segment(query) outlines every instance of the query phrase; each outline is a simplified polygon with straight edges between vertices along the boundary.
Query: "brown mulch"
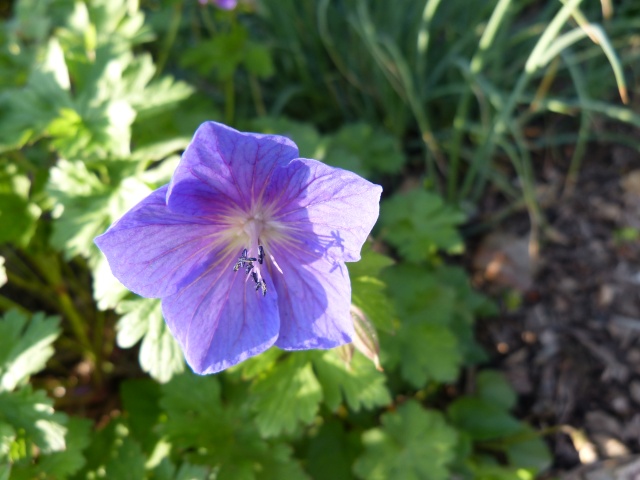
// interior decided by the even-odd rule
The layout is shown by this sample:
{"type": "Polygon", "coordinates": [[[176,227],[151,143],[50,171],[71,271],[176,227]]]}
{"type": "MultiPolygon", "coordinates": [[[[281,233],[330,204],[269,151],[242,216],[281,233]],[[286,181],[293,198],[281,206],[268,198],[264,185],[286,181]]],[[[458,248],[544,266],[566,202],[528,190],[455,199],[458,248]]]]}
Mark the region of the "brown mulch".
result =
{"type": "Polygon", "coordinates": [[[475,253],[476,278],[483,289],[506,298],[505,292],[517,292],[523,303],[513,308],[505,300],[500,317],[480,323],[480,336],[486,347],[495,354],[496,366],[503,371],[519,395],[517,415],[546,432],[554,460],[551,475],[561,475],[589,464],[598,465],[604,459],[622,459],[640,453],[640,242],[632,230],[640,228],[640,155],[623,147],[591,148],[572,194],[562,194],[565,166],[543,159],[538,189],[539,198],[548,226],[542,230],[538,252],[529,249],[529,224],[520,217],[503,223],[503,230],[485,238],[475,253]]]}

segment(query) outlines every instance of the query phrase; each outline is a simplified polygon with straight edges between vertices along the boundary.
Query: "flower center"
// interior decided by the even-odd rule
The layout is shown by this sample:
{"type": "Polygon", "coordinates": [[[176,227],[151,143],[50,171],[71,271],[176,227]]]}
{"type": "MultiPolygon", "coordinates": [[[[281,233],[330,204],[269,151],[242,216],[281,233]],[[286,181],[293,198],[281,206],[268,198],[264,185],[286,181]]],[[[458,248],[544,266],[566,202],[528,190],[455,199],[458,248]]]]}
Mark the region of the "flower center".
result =
{"type": "Polygon", "coordinates": [[[234,272],[244,270],[248,282],[250,278],[254,282],[256,291],[261,291],[264,297],[267,292],[267,285],[261,273],[261,268],[266,268],[266,260],[269,259],[269,267],[283,273],[272,255],[264,252],[277,242],[287,243],[289,235],[286,225],[274,218],[273,209],[268,206],[261,205],[253,207],[248,211],[232,211],[227,218],[229,227],[225,233],[230,249],[242,249],[233,268],[234,272]]]}

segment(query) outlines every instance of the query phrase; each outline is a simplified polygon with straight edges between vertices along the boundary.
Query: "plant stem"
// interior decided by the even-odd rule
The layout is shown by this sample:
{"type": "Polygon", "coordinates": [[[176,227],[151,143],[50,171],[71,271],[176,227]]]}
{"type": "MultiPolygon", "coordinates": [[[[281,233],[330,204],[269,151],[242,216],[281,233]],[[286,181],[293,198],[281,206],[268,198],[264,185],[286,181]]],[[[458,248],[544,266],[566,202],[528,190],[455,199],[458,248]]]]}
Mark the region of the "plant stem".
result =
{"type": "Polygon", "coordinates": [[[83,316],[77,310],[67,291],[67,288],[62,279],[59,260],[56,254],[48,254],[45,259],[35,255],[32,257],[32,261],[58,298],[58,305],[61,312],[68,321],[72,331],[82,346],[86,349],[86,353],[94,360],[96,356],[84,326],[83,316]]]}
{"type": "MultiPolygon", "coordinates": [[[[453,123],[454,129],[454,137],[452,141],[452,149],[448,174],[447,175],[447,197],[452,202],[456,196],[460,160],[461,146],[463,139],[464,124],[468,115],[472,91],[471,89],[467,89],[460,100],[453,123]]],[[[505,18],[508,9],[512,0],[500,0],[494,9],[490,19],[480,40],[478,48],[471,61],[469,68],[471,76],[470,81],[473,81],[473,77],[480,73],[485,64],[487,53],[492,45],[499,27],[505,18]]]]}
{"type": "Polygon", "coordinates": [[[4,295],[0,295],[0,310],[6,311],[13,309],[17,310],[23,314],[30,315],[30,311],[21,305],[15,302],[4,295]]]}
{"type": "Polygon", "coordinates": [[[266,116],[266,108],[264,103],[260,86],[259,82],[255,75],[251,74],[249,76],[250,87],[256,110],[257,115],[261,117],[266,116]]]}
{"type": "Polygon", "coordinates": [[[181,22],[182,18],[183,2],[181,1],[174,5],[174,14],[172,15],[168,30],[165,37],[162,48],[159,53],[156,68],[155,76],[157,77],[161,75],[164,69],[172,47],[175,41],[181,22]]]}
{"type": "Polygon", "coordinates": [[[225,121],[228,125],[232,125],[233,123],[235,111],[235,87],[233,77],[232,75],[231,77],[225,80],[224,91],[225,89],[225,121]]]}

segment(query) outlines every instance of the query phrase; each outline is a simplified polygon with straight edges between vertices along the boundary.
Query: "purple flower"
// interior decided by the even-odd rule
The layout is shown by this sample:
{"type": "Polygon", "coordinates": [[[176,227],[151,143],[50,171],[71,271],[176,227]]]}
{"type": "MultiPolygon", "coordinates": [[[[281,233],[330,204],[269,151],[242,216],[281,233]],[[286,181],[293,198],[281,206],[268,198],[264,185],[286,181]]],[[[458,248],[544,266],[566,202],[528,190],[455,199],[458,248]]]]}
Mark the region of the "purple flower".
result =
{"type": "Polygon", "coordinates": [[[237,5],[238,1],[236,0],[199,0],[202,5],[204,5],[208,3],[212,3],[216,5],[220,8],[226,10],[233,10],[237,5]]]}
{"type": "Polygon", "coordinates": [[[200,126],[180,162],[169,185],[155,191],[128,212],[95,241],[107,258],[113,274],[128,288],[141,296],[161,298],[163,314],[172,333],[179,342],[192,369],[199,374],[219,372],[275,345],[286,350],[331,348],[350,342],[355,333],[350,313],[351,288],[345,261],[359,261],[361,247],[378,217],[381,188],[350,172],[328,166],[315,160],[298,158],[297,146],[286,137],[239,132],[213,121],[200,126]]]}

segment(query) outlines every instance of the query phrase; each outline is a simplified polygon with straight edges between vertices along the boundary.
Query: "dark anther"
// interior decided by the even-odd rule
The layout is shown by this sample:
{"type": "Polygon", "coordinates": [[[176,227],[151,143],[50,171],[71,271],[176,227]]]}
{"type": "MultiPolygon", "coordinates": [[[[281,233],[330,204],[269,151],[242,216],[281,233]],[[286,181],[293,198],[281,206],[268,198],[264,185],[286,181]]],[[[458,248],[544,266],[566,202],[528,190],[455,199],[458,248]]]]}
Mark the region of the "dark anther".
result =
{"type": "Polygon", "coordinates": [[[261,289],[263,296],[266,296],[267,291],[267,287],[266,283],[263,279],[259,279],[258,273],[256,271],[252,271],[254,267],[254,262],[258,261],[261,265],[264,260],[264,248],[260,245],[258,248],[258,258],[248,257],[248,250],[245,248],[233,268],[234,272],[237,272],[240,268],[244,268],[246,274],[251,276],[256,286],[255,290],[257,291],[261,289]]]}
{"type": "Polygon", "coordinates": [[[262,291],[263,296],[266,296],[267,290],[266,282],[263,280],[262,280],[258,282],[257,281],[255,289],[257,292],[260,288],[262,291]]]}
{"type": "Polygon", "coordinates": [[[235,273],[241,268],[245,267],[245,262],[248,266],[246,271],[247,275],[251,269],[254,263],[257,259],[252,257],[247,257],[248,252],[246,248],[242,251],[242,255],[238,259],[233,269],[235,273]]]}

